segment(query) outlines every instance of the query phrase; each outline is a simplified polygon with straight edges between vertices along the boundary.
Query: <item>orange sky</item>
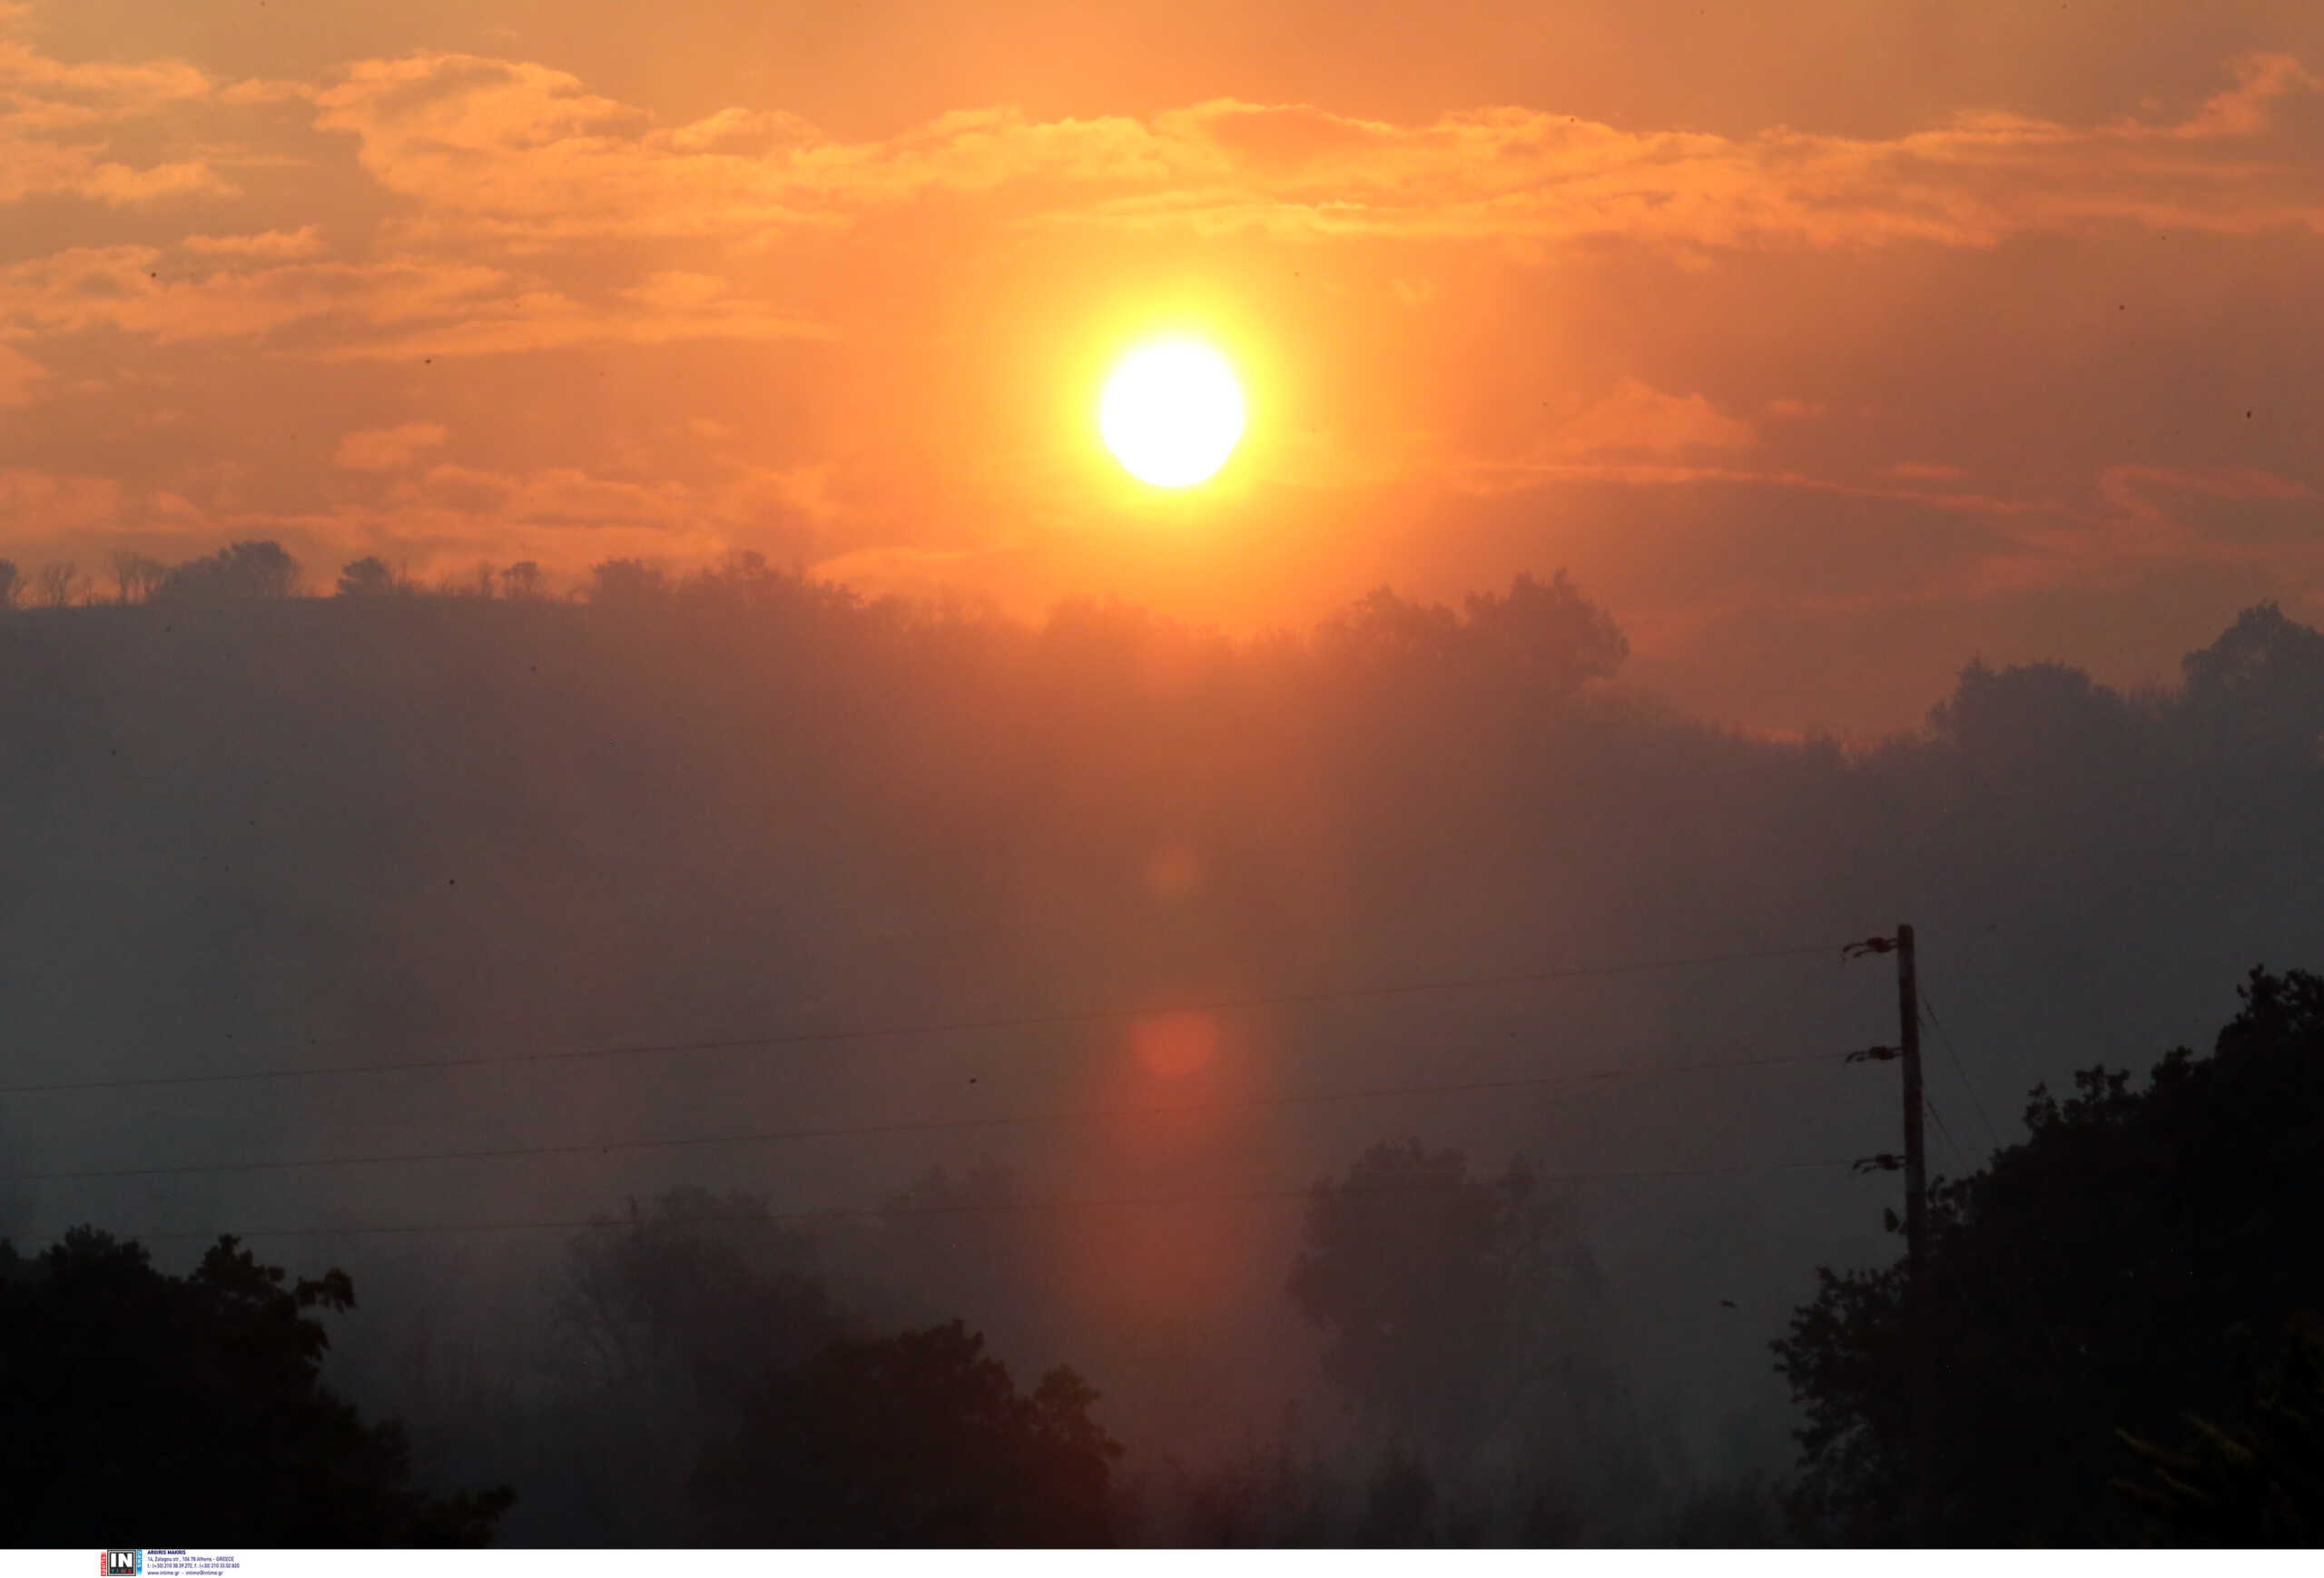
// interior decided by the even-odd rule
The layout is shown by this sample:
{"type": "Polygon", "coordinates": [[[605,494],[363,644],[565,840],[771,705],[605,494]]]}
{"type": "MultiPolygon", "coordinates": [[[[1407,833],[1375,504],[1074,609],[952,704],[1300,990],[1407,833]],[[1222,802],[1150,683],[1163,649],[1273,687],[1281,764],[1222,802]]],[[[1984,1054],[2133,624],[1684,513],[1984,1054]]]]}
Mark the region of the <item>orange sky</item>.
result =
{"type": "Polygon", "coordinates": [[[2259,597],[2324,617],[2324,5],[1822,0],[1775,8],[1593,0],[1554,5],[1139,0],[1119,5],[565,0],[44,0],[0,11],[0,557],[102,567],[117,547],[180,559],[242,536],[280,538],[324,585],[344,558],[377,552],[428,577],[529,557],[568,577],[612,554],[699,560],[743,546],[877,589],[955,587],[1030,610],[1064,593],[1108,593],[1230,627],[1296,624],[1382,580],[1436,598],[1564,566],[1631,631],[1634,676],[1717,715],[1764,727],[1874,729],[1913,722],[1965,657],[2070,656],[2118,681],[2161,675],[2259,597]],[[1089,413],[1108,355],[1163,325],[1205,330],[1244,368],[1253,419],[1244,449],[1213,485],[1169,497],[1128,483],[1096,449],[1089,413]]]}

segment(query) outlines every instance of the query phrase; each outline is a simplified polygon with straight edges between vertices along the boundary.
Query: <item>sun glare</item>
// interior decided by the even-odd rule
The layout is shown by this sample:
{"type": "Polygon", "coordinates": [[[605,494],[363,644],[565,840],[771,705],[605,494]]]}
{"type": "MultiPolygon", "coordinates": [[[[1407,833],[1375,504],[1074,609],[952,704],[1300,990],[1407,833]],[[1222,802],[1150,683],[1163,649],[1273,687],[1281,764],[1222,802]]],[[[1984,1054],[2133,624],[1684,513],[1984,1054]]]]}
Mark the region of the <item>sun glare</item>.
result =
{"type": "Polygon", "coordinates": [[[1158,488],[1185,488],[1206,480],[1224,465],[1242,435],[1246,416],[1243,396],[1230,363],[1216,349],[1191,338],[1173,337],[1147,342],[1125,355],[1108,380],[1098,405],[1098,429],[1107,447],[1132,476],[1158,488]]]}

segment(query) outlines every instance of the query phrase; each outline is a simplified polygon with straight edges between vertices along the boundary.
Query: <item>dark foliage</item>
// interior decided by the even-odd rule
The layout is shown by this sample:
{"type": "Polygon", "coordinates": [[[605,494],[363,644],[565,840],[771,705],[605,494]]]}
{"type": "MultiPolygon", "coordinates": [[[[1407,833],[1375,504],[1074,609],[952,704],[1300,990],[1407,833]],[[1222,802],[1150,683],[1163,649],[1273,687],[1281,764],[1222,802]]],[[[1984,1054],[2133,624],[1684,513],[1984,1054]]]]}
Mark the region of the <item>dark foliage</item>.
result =
{"type": "Polygon", "coordinates": [[[689,1480],[704,1442],[734,1434],[744,1399],[773,1370],[808,1360],[842,1331],[842,1320],[822,1281],[811,1245],[769,1215],[765,1201],[744,1194],[679,1188],[590,1230],[571,1244],[566,1290],[556,1303],[559,1341],[551,1346],[566,1419],[563,1461],[592,1508],[584,1543],[670,1547],[701,1538],[691,1509],[689,1480]]]}
{"type": "Polygon", "coordinates": [[[1526,574],[1515,577],[1506,594],[1483,593],[1465,598],[1464,616],[1447,607],[1413,602],[1382,586],[1319,627],[1318,645],[1324,653],[1378,681],[1429,681],[1490,685],[1531,701],[1567,695],[1590,680],[1611,678],[1629,656],[1629,641],[1611,616],[1590,602],[1561,569],[1545,584],[1526,574]]]}
{"type": "Polygon", "coordinates": [[[278,600],[294,596],[299,587],[300,562],[272,540],[236,541],[212,555],[193,559],[169,569],[153,593],[157,600],[183,603],[225,603],[248,600],[278,600]]]}
{"type": "MultiPolygon", "coordinates": [[[[2117,1430],[2150,1441],[2230,1390],[2238,1328],[2270,1329],[2324,1300],[2324,1260],[2305,1250],[2324,1191],[2324,978],[2252,971],[2241,1009],[2206,1059],[2179,1049],[2154,1068],[2150,1086],[2134,1091],[2125,1072],[2090,1069],[2066,1101],[2037,1088],[2024,1117],[2031,1137],[1973,1176],[1932,1190],[1930,1332],[1936,1369],[1935,1538],[1962,1544],[2104,1543],[2134,1536],[2132,1508],[2109,1487],[2122,1468],[2117,1430]]],[[[1904,1538],[1909,1413],[1901,1264],[1862,1273],[1819,1272],[1821,1288],[1775,1349],[1807,1418],[1798,1512],[1824,1534],[1862,1543],[1904,1538]]]]}
{"type": "Polygon", "coordinates": [[[187,1277],[155,1271],[143,1248],[83,1228],[31,1261],[0,1244],[0,1547],[61,1547],[115,1542],[172,1546],[456,1546],[485,1544],[513,1495],[506,1489],[436,1498],[412,1490],[405,1439],[395,1423],[368,1424],[319,1384],[319,1366],[329,1338],[312,1311],[351,1309],[354,1289],[341,1271],[284,1286],[284,1275],[222,1237],[187,1277]]]}
{"type": "Polygon", "coordinates": [[[389,565],[375,556],[357,559],[344,565],[337,584],[336,595],[341,597],[380,597],[393,595],[398,589],[396,576],[389,565]]]}
{"type": "Polygon", "coordinates": [[[804,1360],[839,1334],[842,1323],[816,1272],[811,1245],[770,1218],[765,1201],[745,1195],[683,1188],[667,1193],[623,1222],[603,1224],[574,1245],[571,1287],[560,1312],[586,1351],[594,1372],[605,1381],[687,1385],[707,1397],[724,1397],[754,1381],[768,1368],[804,1360]]]}
{"type": "Polygon", "coordinates": [[[1290,1294],[1303,1314],[1325,1332],[1324,1373],[1384,1423],[1436,1447],[1479,1441],[1505,1426],[1530,1400],[1512,1378],[1574,1356],[1583,1317],[1599,1297],[1598,1273],[1563,1202],[1548,1195],[1523,1168],[1513,1166],[1499,1179],[1472,1178],[1460,1152],[1433,1152],[1410,1140],[1374,1146],[1351,1167],[1344,1180],[1318,1183],[1308,1205],[1304,1246],[1290,1278],[1290,1294]]]}
{"type": "Polygon", "coordinates": [[[1098,1395],[1068,1368],[1053,1369],[1028,1396],[1018,1392],[1006,1368],[958,1321],[884,1339],[836,1341],[814,1360],[775,1375],[751,1397],[741,1431],[706,1455],[697,1483],[719,1537],[734,1543],[783,1546],[1093,1546],[1110,1543],[1115,1532],[1113,1465],[1123,1450],[1088,1415],[1098,1395]]]}
{"type": "Polygon", "coordinates": [[[2234,1406],[2240,1417],[2221,1424],[2201,1415],[2187,1415],[2184,1447],[2173,1450],[2122,1431],[2121,1439],[2146,1472],[2138,1477],[2116,1482],[2132,1501],[2148,1512],[2162,1542],[2205,1547],[2311,1547],[2324,1543],[2324,1325],[2309,1313],[2290,1323],[2275,1360],[2261,1366],[2234,1406]]]}

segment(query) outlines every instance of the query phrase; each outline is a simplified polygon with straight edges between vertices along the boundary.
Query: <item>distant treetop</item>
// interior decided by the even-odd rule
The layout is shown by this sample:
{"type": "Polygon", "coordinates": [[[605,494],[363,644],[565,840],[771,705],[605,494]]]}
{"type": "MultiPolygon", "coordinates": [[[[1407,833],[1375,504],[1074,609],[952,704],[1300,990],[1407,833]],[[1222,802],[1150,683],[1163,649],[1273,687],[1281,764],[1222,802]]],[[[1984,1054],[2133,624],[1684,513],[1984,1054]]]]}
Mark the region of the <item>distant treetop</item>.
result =
{"type": "Polygon", "coordinates": [[[300,566],[297,560],[272,540],[234,541],[217,553],[191,560],[169,570],[153,594],[157,600],[198,603],[288,598],[300,590],[300,566]]]}

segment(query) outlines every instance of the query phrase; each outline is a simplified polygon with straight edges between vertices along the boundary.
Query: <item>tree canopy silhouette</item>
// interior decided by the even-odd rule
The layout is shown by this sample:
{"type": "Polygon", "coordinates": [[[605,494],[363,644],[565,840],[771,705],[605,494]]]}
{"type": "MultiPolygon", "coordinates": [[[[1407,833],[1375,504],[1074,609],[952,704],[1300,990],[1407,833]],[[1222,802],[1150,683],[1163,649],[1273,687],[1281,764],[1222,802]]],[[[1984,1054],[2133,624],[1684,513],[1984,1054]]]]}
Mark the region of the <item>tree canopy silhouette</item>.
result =
{"type": "Polygon", "coordinates": [[[213,554],[190,560],[168,570],[153,594],[157,600],[185,602],[222,602],[288,598],[299,590],[300,567],[298,560],[272,540],[235,541],[213,554]]]}
{"type": "Polygon", "coordinates": [[[343,1272],[284,1285],[284,1275],[222,1236],[188,1277],[157,1272],[142,1247],[84,1227],[31,1260],[0,1243],[0,1546],[54,1547],[118,1542],[166,1545],[454,1546],[484,1544],[514,1495],[506,1489],[438,1497],[410,1488],[408,1446],[398,1424],[369,1424],[320,1385],[320,1363],[330,1339],[314,1312],[351,1309],[355,1292],[343,1272]]]}
{"type": "MultiPolygon", "coordinates": [[[[2206,1059],[2180,1048],[2157,1065],[2142,1090],[2122,1070],[2086,1070],[2065,1101],[2037,1087],[2024,1116],[2031,1136],[1973,1176],[1932,1188],[1928,1327],[1936,1367],[1935,1537],[1951,1543],[2104,1543],[2135,1534],[2134,1509],[2109,1486],[2126,1466],[2117,1431],[2158,1440],[2230,1391],[2239,1327],[2270,1329],[2324,1303],[2324,1262],[2309,1248],[2324,1185],[2324,977],[2251,971],[2241,1009],[2206,1059]]],[[[1898,1539],[1911,1451],[1902,1262],[1866,1272],[1819,1271],[1819,1293],[1773,1346],[1806,1415],[1797,1512],[1824,1533],[1866,1543],[1898,1539]]]]}
{"type": "Polygon", "coordinates": [[[686,1187],[668,1191],[618,1220],[600,1223],[571,1243],[566,1288],[556,1305],[561,1342],[551,1348],[577,1413],[567,1435],[574,1464],[592,1484],[611,1538],[642,1546],[684,1543],[700,1537],[689,1516],[689,1480],[705,1442],[734,1433],[743,1399],[774,1370],[807,1361],[842,1332],[842,1320],[820,1278],[811,1244],[770,1214],[763,1198],[686,1187]]]}
{"type": "Polygon", "coordinates": [[[839,1339],[808,1363],[778,1372],[751,1396],[740,1431],[705,1455],[696,1483],[720,1536],[735,1543],[783,1546],[1092,1546],[1110,1543],[1115,1532],[1113,1465],[1123,1450],[1088,1414],[1098,1396],[1068,1367],[1050,1370],[1029,1396],[1019,1393],[1006,1367],[984,1350],[983,1339],[955,1322],[884,1339],[839,1339]]]}
{"type": "Polygon", "coordinates": [[[668,1192],[623,1222],[601,1224],[573,1244],[570,1287],[559,1312],[586,1350],[599,1378],[615,1384],[676,1380],[708,1396],[728,1396],[758,1379],[767,1367],[804,1360],[839,1333],[842,1320],[816,1272],[811,1245],[771,1218],[763,1199],[686,1187],[668,1192]]]}
{"type": "Polygon", "coordinates": [[[1462,615],[1444,606],[1416,603],[1383,586],[1354,602],[1319,626],[1318,644],[1326,653],[1376,674],[1499,676],[1536,695],[1568,694],[1590,680],[1611,678],[1629,655],[1629,641],[1612,617],[1585,597],[1561,568],[1546,584],[1527,574],[1517,575],[1506,594],[1486,593],[1467,597],[1462,615]]]}
{"type": "Polygon", "coordinates": [[[1461,1152],[1429,1150],[1415,1140],[1374,1145],[1352,1165],[1343,1180],[1318,1182],[1309,1198],[1302,1248],[1288,1285],[1295,1307],[1325,1333],[1324,1374],[1383,1423],[1434,1446],[1475,1444],[1539,1401],[1529,1383],[1545,1363],[1560,1370],[1576,1356],[1584,1315],[1600,1292],[1598,1272],[1563,1202],[1547,1194],[1523,1167],[1513,1165],[1499,1178],[1472,1177],[1461,1152]]]}
{"type": "Polygon", "coordinates": [[[2306,756],[2306,765],[2314,766],[2316,747],[2324,735],[2324,633],[2287,618],[2274,603],[2248,607],[2211,646],[2188,655],[2182,661],[2187,702],[2191,713],[2214,727],[2275,742],[2306,756]]]}
{"type": "Polygon", "coordinates": [[[337,584],[336,596],[342,597],[382,597],[391,595],[397,590],[397,581],[393,571],[385,561],[375,556],[368,556],[344,564],[337,584]]]}

